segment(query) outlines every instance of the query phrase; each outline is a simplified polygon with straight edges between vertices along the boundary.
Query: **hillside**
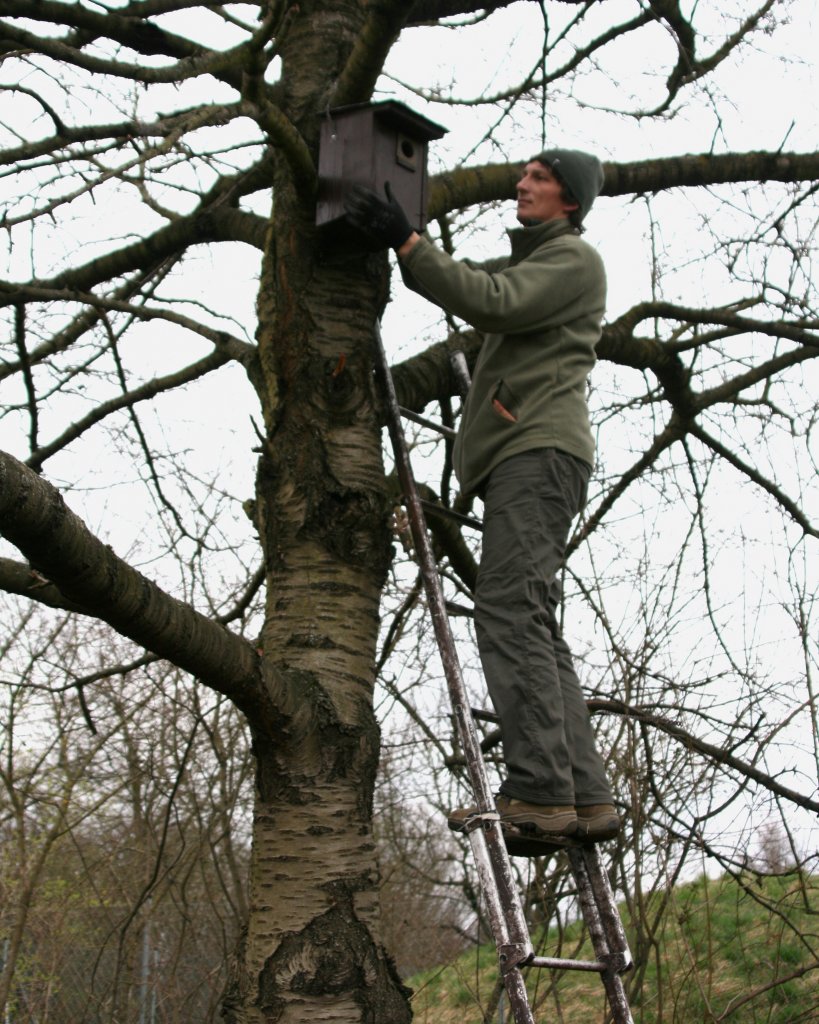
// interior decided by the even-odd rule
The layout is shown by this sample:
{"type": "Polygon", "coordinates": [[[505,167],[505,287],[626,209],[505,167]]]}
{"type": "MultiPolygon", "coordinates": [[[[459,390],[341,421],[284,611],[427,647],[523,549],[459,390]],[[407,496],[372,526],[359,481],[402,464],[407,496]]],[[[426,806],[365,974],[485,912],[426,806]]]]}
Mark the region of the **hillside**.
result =
{"type": "MultiPolygon", "coordinates": [[[[716,880],[704,878],[655,896],[640,914],[644,927],[627,929],[636,966],[626,977],[635,1024],[688,1024],[723,1021],[736,1024],[815,1024],[819,1021],[819,917],[810,910],[819,894],[819,878],[791,875],[763,878],[750,874],[738,880],[728,876],[716,880]],[[652,939],[648,933],[655,919],[662,921],[652,939]],[[669,902],[665,912],[660,912],[660,901],[669,902]]],[[[497,966],[494,946],[485,945],[466,953],[449,965],[426,971],[410,980],[416,1024],[477,1024],[502,1020],[498,1009],[497,966]]],[[[538,1024],[555,1021],[564,1024],[602,1024],[605,1018],[602,983],[591,974],[532,971],[527,981],[538,1024]]],[[[541,938],[538,953],[592,959],[591,948],[579,921],[563,930],[562,953],[552,930],[541,938]]],[[[628,928],[630,913],[621,905],[621,915],[628,928]]]]}

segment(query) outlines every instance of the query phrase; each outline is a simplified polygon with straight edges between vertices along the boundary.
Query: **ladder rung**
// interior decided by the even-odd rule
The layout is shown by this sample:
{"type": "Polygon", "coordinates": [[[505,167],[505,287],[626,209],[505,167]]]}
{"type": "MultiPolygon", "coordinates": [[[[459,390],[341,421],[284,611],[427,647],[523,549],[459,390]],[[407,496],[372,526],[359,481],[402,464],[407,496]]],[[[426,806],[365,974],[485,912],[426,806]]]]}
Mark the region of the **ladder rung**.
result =
{"type": "Polygon", "coordinates": [[[491,711],[480,709],[470,708],[471,712],[474,719],[491,723],[500,724],[500,718],[496,713],[491,711]]]}
{"type": "Polygon", "coordinates": [[[441,434],[443,436],[454,440],[457,432],[453,429],[444,425],[431,420],[404,407],[399,406],[399,411],[403,417],[441,434]]]}
{"type": "Polygon", "coordinates": [[[608,969],[608,965],[600,961],[587,961],[535,956],[521,966],[528,967],[573,970],[600,973],[605,973],[608,969]]]}
{"type": "Polygon", "coordinates": [[[449,519],[482,532],[483,528],[482,521],[474,517],[467,516],[425,499],[420,499],[420,503],[425,512],[431,515],[449,519]]]}

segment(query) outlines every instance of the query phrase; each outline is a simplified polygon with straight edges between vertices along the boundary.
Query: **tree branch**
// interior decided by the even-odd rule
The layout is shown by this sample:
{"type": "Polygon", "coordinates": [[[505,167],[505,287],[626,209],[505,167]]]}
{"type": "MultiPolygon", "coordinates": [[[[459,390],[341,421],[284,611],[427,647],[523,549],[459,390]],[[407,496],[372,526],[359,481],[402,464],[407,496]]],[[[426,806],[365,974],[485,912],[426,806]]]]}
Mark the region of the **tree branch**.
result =
{"type": "Polygon", "coordinates": [[[67,599],[57,587],[29,565],[5,558],[0,558],[0,590],[25,597],[52,608],[77,613],[86,614],[84,607],[67,599]]]}
{"type": "Polygon", "coordinates": [[[695,423],[689,424],[689,432],[750,480],[771,495],[774,499],[802,529],[806,535],[819,538],[819,528],[815,527],[796,504],[776,485],[767,479],[753,466],[745,462],[715,438],[695,423]]]}
{"type": "Polygon", "coordinates": [[[173,373],[160,378],[154,378],[135,388],[105,402],[100,403],[85,416],[73,423],[51,442],[38,446],[26,461],[26,465],[40,473],[44,461],[63,449],[93,426],[120,409],[132,407],[136,404],[200,378],[229,362],[229,355],[223,351],[215,351],[202,359],[173,373]]]}
{"type": "MultiPolygon", "coordinates": [[[[411,26],[418,26],[436,24],[444,19],[466,14],[474,14],[480,12],[488,14],[513,5],[518,0],[487,0],[483,3],[472,0],[416,0],[411,5],[407,23],[411,26]]],[[[581,2],[581,0],[568,0],[568,2],[581,2]]],[[[528,2],[538,2],[538,0],[528,0],[528,2]]]]}
{"type": "Polygon", "coordinates": [[[420,353],[392,367],[391,371],[400,405],[415,412],[420,412],[432,401],[448,398],[457,393],[456,383],[453,379],[449,357],[453,349],[464,351],[468,364],[473,365],[483,339],[477,332],[469,330],[453,335],[449,341],[431,345],[420,353]]]}
{"type": "MultiPolygon", "coordinates": [[[[604,164],[605,180],[601,196],[614,196],[666,191],[677,187],[696,187],[752,181],[798,182],[819,180],[819,152],[798,154],[791,153],[751,152],[743,153],[687,155],[628,163],[608,163],[604,164]]],[[[429,215],[431,220],[451,212],[477,203],[513,199],[520,164],[491,164],[459,169],[435,176],[430,181],[429,215]]],[[[530,153],[521,153],[521,159],[527,159],[530,153]]]]}
{"type": "Polygon", "coordinates": [[[389,52],[412,11],[412,5],[403,0],[370,0],[367,18],[343,70],[335,86],[331,100],[333,107],[369,100],[372,94],[389,52]]]}
{"type": "Polygon", "coordinates": [[[78,3],[58,3],[51,0],[37,0],[36,4],[25,0],[1,0],[0,5],[0,16],[45,21],[75,29],[75,34],[67,37],[65,41],[68,46],[81,48],[100,37],[118,42],[137,52],[148,55],[164,55],[178,58],[193,57],[207,52],[203,47],[184,37],[176,35],[152,23],[143,16],[124,15],[119,11],[108,9],[103,12],[97,12],[78,3]]]}
{"type": "Polygon", "coordinates": [[[582,527],[576,531],[566,549],[567,557],[587,539],[603,520],[607,513],[630,486],[645,473],[667,449],[684,436],[685,430],[677,417],[672,415],[671,421],[655,437],[649,447],[634,464],[621,474],[615,486],[607,492],[604,499],[582,523],[582,527]]]}
{"type": "MultiPolygon", "coordinates": [[[[78,267],[67,270],[51,279],[37,282],[38,287],[71,291],[89,291],[101,282],[122,276],[132,271],[152,266],[192,244],[204,244],[210,241],[242,241],[262,250],[266,225],[264,219],[254,214],[224,207],[219,209],[200,210],[188,217],[184,217],[160,229],[149,237],[102,256],[78,267]]],[[[0,282],[0,307],[10,305],[19,300],[21,286],[11,282],[0,282]]]]}
{"type": "Polygon", "coordinates": [[[82,521],[70,511],[56,489],[9,454],[0,452],[0,531],[65,598],[89,614],[111,625],[116,631],[161,656],[232,699],[244,712],[259,706],[261,691],[258,658],[251,644],[172,597],[117,556],[112,549],[93,536],[82,521]]]}
{"type": "Polygon", "coordinates": [[[724,749],[700,739],[672,722],[640,707],[613,700],[591,699],[587,703],[590,712],[601,712],[627,717],[654,727],[682,742],[687,747],[693,749],[715,761],[728,767],[753,780],[772,792],[806,809],[819,813],[819,801],[812,799],[784,786],[775,779],[746,762],[734,756],[724,749]]]}
{"type": "Polygon", "coordinates": [[[668,96],[656,109],[647,112],[647,116],[655,116],[667,110],[683,86],[693,83],[712,71],[749,37],[777,0],[766,0],[758,10],[749,15],[736,31],[708,57],[698,58],[696,54],[697,35],[691,23],[683,14],[678,0],[649,0],[649,6],[658,19],[666,23],[674,35],[678,48],[678,60],[667,81],[668,96]]]}

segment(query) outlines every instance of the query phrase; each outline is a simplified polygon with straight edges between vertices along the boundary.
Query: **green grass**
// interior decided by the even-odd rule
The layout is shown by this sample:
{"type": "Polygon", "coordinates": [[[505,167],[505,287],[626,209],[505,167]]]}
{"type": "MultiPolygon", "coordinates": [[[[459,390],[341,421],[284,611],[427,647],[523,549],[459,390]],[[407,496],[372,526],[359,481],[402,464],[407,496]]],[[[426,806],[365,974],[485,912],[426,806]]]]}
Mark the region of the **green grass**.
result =
{"type": "MultiPolygon", "coordinates": [[[[649,940],[646,926],[630,929],[626,908],[620,907],[636,966],[625,978],[635,1024],[693,1024],[724,1021],[728,1024],[819,1024],[819,878],[790,875],[760,880],[751,874],[739,882],[727,876],[716,880],[704,877],[666,893],[657,893],[643,909],[642,920],[654,928],[654,941],[649,940]],[[667,899],[664,912],[659,914],[662,899],[667,899]]],[[[429,970],[410,979],[416,1024],[481,1024],[486,1019],[497,1022],[497,958],[493,945],[471,950],[449,965],[429,970]]],[[[527,986],[538,1024],[602,1024],[606,1016],[602,984],[597,976],[579,972],[554,973],[540,970],[527,972],[527,986]]],[[[563,930],[563,946],[559,951],[554,933],[540,936],[539,954],[592,960],[593,954],[580,921],[563,930]]]]}

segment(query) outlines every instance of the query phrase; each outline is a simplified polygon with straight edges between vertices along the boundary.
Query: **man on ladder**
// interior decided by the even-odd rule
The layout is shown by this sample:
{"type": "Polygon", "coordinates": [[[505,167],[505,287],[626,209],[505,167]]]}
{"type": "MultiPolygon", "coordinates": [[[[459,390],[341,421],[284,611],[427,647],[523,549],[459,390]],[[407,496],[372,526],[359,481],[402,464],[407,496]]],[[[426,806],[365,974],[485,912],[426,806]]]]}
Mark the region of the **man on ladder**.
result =
{"type": "MultiPolygon", "coordinates": [[[[405,284],[485,334],[454,448],[455,468],[464,494],[475,493],[484,500],[483,544],[475,598],[476,633],[487,686],[500,720],[507,774],[495,802],[502,821],[537,841],[573,838],[589,843],[616,836],[620,823],[570,653],[555,619],[560,590],[558,578],[572,521],[584,506],[594,452],[586,394],[605,307],[606,275],[598,252],[581,238],[582,223],[604,183],[598,158],[576,150],[550,149],[529,160],[517,185],[517,218],[522,226],[509,231],[511,257],[479,265],[453,259],[416,233],[386,185],[386,199],[357,186],[347,200],[347,218],[379,246],[396,248],[405,284]]],[[[450,828],[462,830],[475,808],[460,808],[449,815],[450,828]]]]}

